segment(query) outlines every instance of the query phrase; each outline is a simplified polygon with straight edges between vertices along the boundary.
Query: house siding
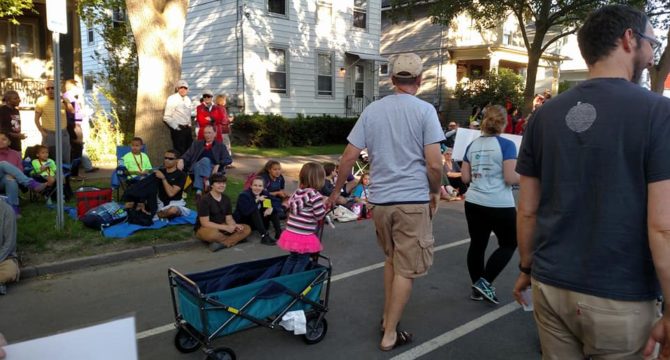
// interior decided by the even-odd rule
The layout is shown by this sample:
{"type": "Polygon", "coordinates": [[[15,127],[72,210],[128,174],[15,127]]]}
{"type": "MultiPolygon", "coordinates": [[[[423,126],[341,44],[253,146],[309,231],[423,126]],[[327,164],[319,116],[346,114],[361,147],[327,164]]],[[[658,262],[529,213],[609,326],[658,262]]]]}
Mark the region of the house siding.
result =
{"type": "MultiPolygon", "coordinates": [[[[353,0],[343,1],[333,1],[331,27],[317,20],[317,1],[287,1],[288,12],[286,17],[272,15],[267,12],[265,0],[245,1],[243,24],[239,41],[244,43],[243,58],[244,66],[240,65],[240,71],[244,70],[244,92],[242,88],[242,77],[238,86],[237,68],[238,41],[235,36],[237,21],[237,11],[235,3],[224,4],[217,1],[195,1],[190,4],[185,34],[182,76],[191,84],[194,93],[208,87],[216,93],[244,94],[246,112],[277,113],[290,117],[300,114],[324,114],[345,115],[345,95],[352,93],[352,89],[345,89],[345,77],[339,73],[338,69],[345,67],[345,51],[378,55],[381,18],[380,0],[369,1],[367,30],[352,29],[353,0]],[[287,78],[287,94],[270,93],[267,71],[268,50],[271,46],[286,49],[288,71],[287,78]],[[317,96],[317,53],[333,53],[334,96],[330,97],[317,96]],[[213,47],[206,45],[215,33],[222,34],[213,47]]],[[[370,67],[367,79],[371,97],[377,95],[377,85],[376,68],[370,67]]]]}
{"type": "MultiPolygon", "coordinates": [[[[103,58],[107,56],[107,52],[104,47],[103,41],[98,32],[100,26],[94,26],[94,41],[90,45],[88,42],[88,28],[85,22],[81,21],[80,26],[82,57],[82,66],[83,80],[82,87],[85,90],[87,85],[87,75],[92,75],[104,71],[103,66],[94,58],[96,50],[103,58]]],[[[94,98],[97,98],[101,109],[107,112],[111,112],[111,104],[98,90],[96,84],[93,84],[93,90],[85,91],[84,92],[85,103],[88,111],[96,111],[94,98]]]]}

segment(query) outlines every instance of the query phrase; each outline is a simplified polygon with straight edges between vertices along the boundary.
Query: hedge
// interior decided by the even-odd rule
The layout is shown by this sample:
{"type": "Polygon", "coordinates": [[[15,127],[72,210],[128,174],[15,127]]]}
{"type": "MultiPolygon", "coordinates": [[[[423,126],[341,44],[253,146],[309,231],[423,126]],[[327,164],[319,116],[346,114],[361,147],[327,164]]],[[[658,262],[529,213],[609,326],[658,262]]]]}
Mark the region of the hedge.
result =
{"type": "Polygon", "coordinates": [[[357,118],[347,118],[328,115],[314,116],[299,116],[293,119],[288,119],[276,114],[263,115],[256,113],[251,115],[239,115],[235,116],[233,136],[234,143],[238,145],[265,147],[312,146],[346,143],[346,138],[356,122],[357,118]]]}

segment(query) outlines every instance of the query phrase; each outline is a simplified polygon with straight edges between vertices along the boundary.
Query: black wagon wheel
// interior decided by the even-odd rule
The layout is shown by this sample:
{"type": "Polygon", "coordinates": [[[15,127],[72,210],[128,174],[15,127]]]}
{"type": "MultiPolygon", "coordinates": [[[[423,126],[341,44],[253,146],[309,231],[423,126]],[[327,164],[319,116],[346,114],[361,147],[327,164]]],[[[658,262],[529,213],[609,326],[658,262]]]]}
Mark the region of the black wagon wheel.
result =
{"type": "Polygon", "coordinates": [[[205,357],[205,360],[236,360],[236,356],[233,350],[229,348],[225,347],[220,347],[215,349],[205,357]]]}
{"type": "Polygon", "coordinates": [[[306,333],[304,336],[304,341],[308,344],[315,344],[321,341],[325,336],[327,332],[328,326],[326,319],[324,318],[319,319],[319,314],[317,313],[308,317],[306,325],[306,333]]]}
{"type": "Polygon", "coordinates": [[[194,337],[190,335],[187,331],[182,328],[179,328],[175,336],[174,343],[178,351],[182,353],[190,353],[195,351],[199,349],[201,345],[199,341],[194,337]]]}

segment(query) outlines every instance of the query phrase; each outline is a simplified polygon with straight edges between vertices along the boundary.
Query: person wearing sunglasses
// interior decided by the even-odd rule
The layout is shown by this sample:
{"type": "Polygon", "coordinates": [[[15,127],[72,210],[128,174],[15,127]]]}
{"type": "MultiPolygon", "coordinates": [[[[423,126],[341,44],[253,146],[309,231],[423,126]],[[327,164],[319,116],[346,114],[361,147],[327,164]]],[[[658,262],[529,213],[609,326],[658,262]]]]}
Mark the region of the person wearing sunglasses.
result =
{"type": "MultiPolygon", "coordinates": [[[[42,140],[41,144],[47,146],[50,154],[56,154],[55,144],[56,142],[56,118],[55,105],[56,91],[53,80],[47,80],[45,84],[45,95],[38,98],[35,105],[34,118],[35,124],[42,136],[42,140]]],[[[62,102],[61,107],[60,121],[62,145],[62,159],[64,163],[70,163],[70,137],[67,130],[67,121],[66,112],[73,113],[74,107],[59,91],[58,98],[62,102]]]]}
{"type": "Polygon", "coordinates": [[[191,114],[193,106],[190,98],[187,96],[189,88],[188,83],[184,80],[179,80],[176,85],[176,92],[168,97],[165,108],[163,120],[169,127],[174,149],[182,153],[186,152],[193,142],[192,131],[191,114]]]}

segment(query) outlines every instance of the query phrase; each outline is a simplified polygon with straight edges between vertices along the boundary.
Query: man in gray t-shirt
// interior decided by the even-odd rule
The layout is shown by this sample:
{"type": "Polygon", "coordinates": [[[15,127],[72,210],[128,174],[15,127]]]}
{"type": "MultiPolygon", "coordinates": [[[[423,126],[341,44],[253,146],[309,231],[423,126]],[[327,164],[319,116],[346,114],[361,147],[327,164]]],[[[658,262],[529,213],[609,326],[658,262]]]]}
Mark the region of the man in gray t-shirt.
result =
{"type": "Polygon", "coordinates": [[[654,326],[657,316],[658,279],[666,299],[670,298],[670,249],[668,236],[670,225],[670,100],[646,90],[636,84],[643,69],[653,64],[655,46],[659,44],[645,14],[627,6],[603,6],[587,18],[578,35],[580,50],[589,68],[589,79],[551,100],[538,109],[527,127],[519,153],[516,170],[521,175],[517,233],[521,272],[514,289],[515,299],[523,303],[522,292],[532,283],[534,313],[542,346],[543,359],[641,359],[650,355],[657,340],[663,345],[663,360],[670,354],[670,311],[654,326]]]}
{"type": "MultiPolygon", "coordinates": [[[[392,81],[395,87],[395,93],[371,104],[365,109],[348,137],[349,144],[345,150],[340,165],[340,174],[348,174],[363,148],[368,148],[371,173],[368,200],[374,206],[374,220],[378,241],[386,256],[384,281],[385,289],[385,302],[381,325],[384,334],[380,344],[380,350],[387,351],[411,342],[412,334],[396,328],[410,295],[414,278],[425,275],[432,264],[433,251],[432,218],[437,210],[442,167],[439,143],[445,139],[433,106],[414,96],[421,85],[422,62],[417,55],[410,53],[397,56],[392,62],[392,81]]],[[[334,203],[346,179],[341,175],[329,200],[334,203]]]]}

